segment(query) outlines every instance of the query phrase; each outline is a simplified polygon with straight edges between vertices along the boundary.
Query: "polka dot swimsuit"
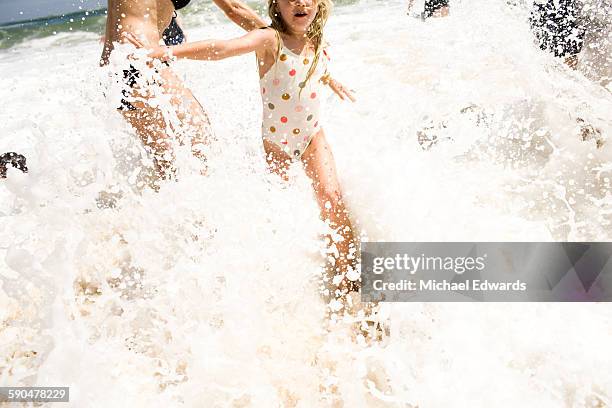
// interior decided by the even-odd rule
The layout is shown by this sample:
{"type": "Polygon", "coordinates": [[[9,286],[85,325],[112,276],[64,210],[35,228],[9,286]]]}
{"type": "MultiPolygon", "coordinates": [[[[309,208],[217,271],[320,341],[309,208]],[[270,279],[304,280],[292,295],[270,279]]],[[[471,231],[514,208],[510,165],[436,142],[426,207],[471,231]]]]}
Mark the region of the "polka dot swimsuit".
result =
{"type": "Polygon", "coordinates": [[[314,57],[312,50],[302,52],[302,55],[297,55],[285,46],[278,35],[280,43],[279,55],[275,63],[260,80],[263,108],[263,138],[275,144],[296,160],[300,158],[316,133],[320,128],[320,102],[322,85],[319,80],[324,74],[326,69],[325,58],[322,52],[315,71],[306,84],[305,81],[314,57]]]}

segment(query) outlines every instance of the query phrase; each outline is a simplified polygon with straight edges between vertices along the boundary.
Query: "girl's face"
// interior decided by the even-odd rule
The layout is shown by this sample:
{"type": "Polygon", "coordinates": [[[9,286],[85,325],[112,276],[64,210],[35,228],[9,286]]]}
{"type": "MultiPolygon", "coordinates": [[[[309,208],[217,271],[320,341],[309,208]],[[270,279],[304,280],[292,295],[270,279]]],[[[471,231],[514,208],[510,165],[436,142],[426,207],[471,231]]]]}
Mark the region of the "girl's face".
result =
{"type": "Polygon", "coordinates": [[[313,21],[318,10],[317,0],[276,0],[278,5],[282,20],[290,31],[297,34],[305,34],[313,21]]]}

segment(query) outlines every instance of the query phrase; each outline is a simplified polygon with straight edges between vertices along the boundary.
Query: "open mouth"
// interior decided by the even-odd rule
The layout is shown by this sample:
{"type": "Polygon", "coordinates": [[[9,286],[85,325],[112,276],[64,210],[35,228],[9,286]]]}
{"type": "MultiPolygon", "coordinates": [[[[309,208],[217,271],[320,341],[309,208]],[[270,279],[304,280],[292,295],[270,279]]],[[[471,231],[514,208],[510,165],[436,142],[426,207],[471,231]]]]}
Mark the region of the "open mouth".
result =
{"type": "Polygon", "coordinates": [[[308,14],[308,13],[304,11],[302,11],[294,13],[294,16],[298,18],[302,18],[307,16],[308,14]]]}

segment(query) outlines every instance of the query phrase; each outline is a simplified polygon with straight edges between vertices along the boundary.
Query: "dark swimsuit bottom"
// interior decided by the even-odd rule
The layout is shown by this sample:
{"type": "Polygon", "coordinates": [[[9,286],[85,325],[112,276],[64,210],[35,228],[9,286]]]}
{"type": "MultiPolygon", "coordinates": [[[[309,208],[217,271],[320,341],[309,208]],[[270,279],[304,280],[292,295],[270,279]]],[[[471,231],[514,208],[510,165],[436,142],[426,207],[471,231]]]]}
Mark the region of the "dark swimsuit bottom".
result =
{"type": "Polygon", "coordinates": [[[426,17],[430,17],[438,10],[444,7],[448,7],[449,5],[449,0],[426,0],[425,2],[425,6],[424,10],[425,14],[426,17]]]}
{"type": "MultiPolygon", "coordinates": [[[[129,69],[127,70],[123,70],[123,81],[129,88],[133,88],[136,84],[137,80],[140,76],[140,71],[130,64],[129,69]]],[[[126,99],[130,97],[129,91],[126,89],[121,90],[123,97],[120,102],[121,104],[117,109],[124,111],[133,111],[137,109],[126,99]]]]}

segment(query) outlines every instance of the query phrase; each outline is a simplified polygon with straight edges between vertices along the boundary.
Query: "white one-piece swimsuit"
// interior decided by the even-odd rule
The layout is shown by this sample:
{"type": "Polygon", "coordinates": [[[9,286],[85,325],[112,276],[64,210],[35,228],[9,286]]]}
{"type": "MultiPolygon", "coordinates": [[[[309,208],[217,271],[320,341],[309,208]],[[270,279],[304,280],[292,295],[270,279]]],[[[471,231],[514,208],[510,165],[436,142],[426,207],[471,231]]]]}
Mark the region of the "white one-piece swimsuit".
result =
{"type": "Polygon", "coordinates": [[[281,38],[277,35],[280,46],[277,60],[269,70],[260,80],[263,109],[263,121],[262,128],[263,138],[275,144],[294,159],[299,159],[320,127],[320,107],[321,93],[323,85],[319,80],[326,73],[326,56],[321,52],[316,70],[307,82],[305,81],[314,57],[313,50],[303,51],[301,55],[297,55],[284,45],[281,38]]]}

